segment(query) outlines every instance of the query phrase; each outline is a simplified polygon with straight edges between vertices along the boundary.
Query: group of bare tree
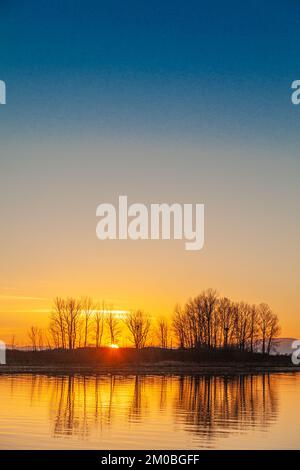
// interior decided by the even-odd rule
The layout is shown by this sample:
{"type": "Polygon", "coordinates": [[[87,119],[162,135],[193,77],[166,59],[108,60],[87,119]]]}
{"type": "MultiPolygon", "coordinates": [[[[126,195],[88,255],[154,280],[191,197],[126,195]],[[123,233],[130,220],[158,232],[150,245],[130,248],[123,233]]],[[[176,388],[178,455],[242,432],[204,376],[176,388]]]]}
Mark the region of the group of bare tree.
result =
{"type": "Polygon", "coordinates": [[[280,328],[277,315],[271,311],[270,307],[264,303],[257,305],[253,305],[243,302],[235,302],[225,297],[220,298],[215,290],[208,289],[186,303],[183,308],[176,306],[173,321],[173,330],[179,347],[184,348],[235,348],[241,351],[247,350],[252,352],[259,349],[264,353],[270,354],[274,344],[274,339],[280,334],[280,328]]]}
{"type": "MultiPolygon", "coordinates": [[[[148,338],[151,323],[149,318],[144,312],[140,310],[128,312],[123,318],[103,303],[100,307],[89,298],[78,300],[71,298],[66,299],[56,298],[54,304],[51,314],[49,330],[53,347],[58,348],[71,350],[80,347],[94,346],[98,349],[101,345],[105,334],[108,342],[113,346],[118,343],[123,332],[122,326],[127,328],[128,339],[137,348],[141,348],[145,346],[148,338]]],[[[35,349],[35,338],[32,333],[33,326],[29,332],[29,336],[33,349],[35,349]]]]}
{"type": "Polygon", "coordinates": [[[100,307],[87,297],[80,300],[73,298],[55,298],[47,333],[34,326],[29,329],[28,336],[33,350],[52,347],[72,350],[78,347],[94,346],[98,349],[102,344],[103,338],[112,345],[118,344],[121,337],[129,341],[138,349],[155,344],[163,348],[172,347],[173,337],[179,348],[221,348],[226,349],[233,348],[243,351],[247,350],[253,352],[259,349],[264,353],[270,354],[274,344],[274,340],[280,333],[279,321],[277,315],[273,313],[267,304],[251,305],[244,302],[235,302],[225,297],[219,297],[215,290],[208,289],[186,303],[183,307],[176,306],[171,325],[165,318],[161,318],[153,325],[148,315],[140,310],[129,312],[121,316],[103,303],[100,307]]]}
{"type": "Polygon", "coordinates": [[[49,327],[52,340],[55,347],[65,349],[75,349],[81,342],[82,338],[84,318],[82,314],[83,308],[82,302],[72,298],[65,299],[59,298],[54,299],[54,307],[51,314],[50,327],[49,327]]]}
{"type": "MultiPolygon", "coordinates": [[[[88,297],[78,300],[74,298],[59,298],[54,299],[54,303],[50,318],[49,330],[52,344],[54,348],[68,349],[72,350],[78,347],[86,347],[91,345],[91,341],[98,349],[101,345],[104,331],[105,322],[107,326],[112,315],[110,311],[106,308],[104,304],[100,307],[94,303],[92,299],[88,297]]],[[[117,335],[117,320],[110,326],[111,336],[117,335]]]]}

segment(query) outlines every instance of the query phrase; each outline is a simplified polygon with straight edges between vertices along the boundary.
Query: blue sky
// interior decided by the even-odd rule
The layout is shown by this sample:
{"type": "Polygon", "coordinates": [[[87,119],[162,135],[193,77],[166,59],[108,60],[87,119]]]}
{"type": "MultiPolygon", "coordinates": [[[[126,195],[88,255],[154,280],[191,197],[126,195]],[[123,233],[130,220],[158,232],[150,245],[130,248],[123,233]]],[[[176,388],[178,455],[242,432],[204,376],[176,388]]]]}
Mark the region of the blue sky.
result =
{"type": "Polygon", "coordinates": [[[295,1],[250,2],[244,3],[231,0],[227,2],[175,1],[153,2],[129,1],[38,1],[30,0],[25,3],[3,1],[1,8],[0,29],[1,77],[7,82],[9,106],[0,128],[14,127],[14,122],[20,131],[45,133],[58,132],[63,128],[65,133],[79,130],[113,132],[171,133],[195,135],[218,131],[224,136],[240,134],[242,138],[264,135],[276,137],[281,129],[285,130],[288,139],[293,138],[298,130],[295,122],[296,110],[290,106],[290,84],[296,78],[299,67],[299,30],[300,4],[295,1]]]}

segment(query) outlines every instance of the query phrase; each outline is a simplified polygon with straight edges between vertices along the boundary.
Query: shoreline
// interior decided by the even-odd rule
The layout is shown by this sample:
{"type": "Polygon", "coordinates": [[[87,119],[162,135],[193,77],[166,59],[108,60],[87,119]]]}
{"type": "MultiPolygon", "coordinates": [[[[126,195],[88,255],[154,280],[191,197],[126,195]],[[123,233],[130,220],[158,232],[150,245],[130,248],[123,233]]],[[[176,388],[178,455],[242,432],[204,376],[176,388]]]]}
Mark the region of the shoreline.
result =
{"type": "Polygon", "coordinates": [[[25,374],[46,375],[187,375],[227,375],[260,374],[279,373],[300,372],[300,366],[275,366],[267,364],[262,364],[258,365],[252,364],[218,364],[214,365],[210,364],[158,364],[150,364],[107,366],[102,365],[97,366],[57,365],[0,365],[0,375],[21,375],[25,374]]]}

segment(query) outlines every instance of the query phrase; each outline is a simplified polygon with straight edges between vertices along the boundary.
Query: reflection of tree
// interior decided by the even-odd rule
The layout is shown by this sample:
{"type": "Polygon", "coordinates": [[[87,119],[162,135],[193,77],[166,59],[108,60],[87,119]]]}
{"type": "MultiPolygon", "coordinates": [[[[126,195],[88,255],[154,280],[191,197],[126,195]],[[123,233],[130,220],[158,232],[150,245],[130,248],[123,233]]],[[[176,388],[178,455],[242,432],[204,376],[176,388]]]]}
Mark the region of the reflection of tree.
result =
{"type": "MultiPolygon", "coordinates": [[[[42,400],[48,404],[54,437],[67,437],[76,436],[83,440],[96,432],[103,437],[108,428],[115,432],[127,425],[141,424],[146,433],[150,423],[166,416],[171,426],[174,422],[193,434],[206,445],[217,437],[253,428],[267,429],[277,417],[278,409],[277,393],[279,376],[266,375],[244,375],[228,377],[212,376],[129,376],[58,376],[52,377],[33,375],[24,379],[29,402],[33,407],[42,400]]],[[[14,380],[18,385],[17,379],[12,378],[10,384],[11,393],[14,393],[14,380]]]]}
{"type": "Polygon", "coordinates": [[[160,410],[165,410],[167,406],[167,393],[168,387],[169,377],[165,376],[161,376],[160,379],[160,410]]]}
{"type": "Polygon", "coordinates": [[[135,421],[139,420],[141,414],[142,404],[142,390],[141,392],[142,377],[136,375],[134,379],[134,389],[131,404],[129,408],[129,413],[128,413],[130,422],[131,421],[135,421]]]}
{"type": "Polygon", "coordinates": [[[52,391],[51,404],[51,415],[54,425],[54,436],[65,435],[78,435],[82,438],[87,438],[91,426],[102,428],[103,423],[109,425],[111,421],[113,412],[113,401],[115,382],[116,378],[112,376],[103,381],[100,377],[89,377],[85,376],[81,377],[71,376],[66,377],[55,377],[52,391]],[[102,395],[103,389],[107,392],[104,400],[102,395]]]}
{"type": "Polygon", "coordinates": [[[148,393],[152,391],[153,378],[136,375],[133,379],[133,390],[128,391],[131,397],[129,402],[128,417],[129,422],[135,422],[142,421],[148,409],[148,393]]]}
{"type": "Polygon", "coordinates": [[[69,376],[67,377],[54,377],[53,382],[51,400],[51,416],[54,426],[54,436],[60,436],[77,435],[84,439],[89,435],[91,428],[100,428],[101,431],[104,426],[110,426],[116,413],[118,418],[118,408],[115,402],[116,388],[120,391],[124,387],[123,378],[114,376],[105,377],[97,376],[69,376]]]}
{"type": "Polygon", "coordinates": [[[109,379],[109,390],[110,390],[108,402],[108,409],[107,418],[107,422],[110,423],[112,419],[113,401],[115,386],[116,378],[115,376],[111,376],[109,379]]]}
{"type": "Polygon", "coordinates": [[[175,409],[180,411],[181,417],[183,410],[188,428],[201,437],[212,438],[231,430],[243,430],[254,425],[265,429],[277,416],[277,403],[276,389],[272,385],[272,377],[268,375],[255,376],[251,375],[243,375],[230,377],[205,376],[193,377],[180,376],[178,394],[175,399],[175,409]]]}
{"type": "Polygon", "coordinates": [[[55,404],[54,431],[54,435],[71,435],[75,432],[79,432],[80,435],[84,437],[85,433],[85,407],[83,401],[83,412],[80,419],[75,410],[77,399],[76,395],[79,391],[78,383],[76,383],[76,379],[72,376],[60,377],[55,380],[54,388],[51,402],[55,404]]]}

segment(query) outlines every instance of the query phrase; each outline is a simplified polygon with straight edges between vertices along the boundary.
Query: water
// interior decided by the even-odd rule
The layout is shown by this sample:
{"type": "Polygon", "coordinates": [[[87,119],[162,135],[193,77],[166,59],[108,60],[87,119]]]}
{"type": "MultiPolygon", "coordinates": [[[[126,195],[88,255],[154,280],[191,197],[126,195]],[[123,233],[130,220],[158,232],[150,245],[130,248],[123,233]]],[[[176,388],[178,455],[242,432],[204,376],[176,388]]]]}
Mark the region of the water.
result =
{"type": "Polygon", "coordinates": [[[300,449],[300,373],[278,374],[227,377],[183,376],[71,376],[17,375],[0,376],[0,449],[225,449],[300,449]]]}

